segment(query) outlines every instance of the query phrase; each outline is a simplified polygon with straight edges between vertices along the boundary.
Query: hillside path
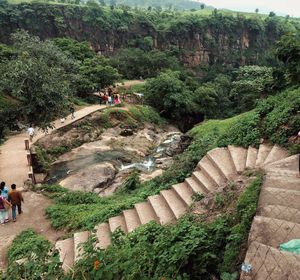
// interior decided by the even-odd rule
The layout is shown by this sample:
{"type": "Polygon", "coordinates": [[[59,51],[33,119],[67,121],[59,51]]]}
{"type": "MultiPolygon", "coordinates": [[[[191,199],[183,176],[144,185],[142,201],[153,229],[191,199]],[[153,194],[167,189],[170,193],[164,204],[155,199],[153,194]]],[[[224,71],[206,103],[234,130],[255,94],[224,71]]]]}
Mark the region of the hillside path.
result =
{"type": "MultiPolygon", "coordinates": [[[[47,220],[44,214],[46,209],[51,203],[51,201],[42,195],[32,192],[23,193],[25,202],[23,208],[23,215],[18,216],[16,224],[11,222],[3,226],[0,225],[0,270],[6,266],[6,260],[7,250],[11,242],[17,234],[28,228],[33,228],[39,233],[43,234],[46,238],[52,242],[56,241],[58,237],[62,236],[64,232],[59,232],[52,229],[49,220],[47,220]]],[[[27,161],[24,140],[29,137],[26,132],[25,132],[12,136],[10,136],[4,144],[0,146],[0,180],[5,181],[7,186],[9,186],[14,183],[19,187],[23,187],[23,183],[28,177],[29,167],[27,161]]],[[[55,130],[68,125],[100,109],[104,109],[106,105],[92,105],[79,110],[75,112],[75,118],[71,120],[71,115],[69,115],[63,124],[59,119],[53,122],[54,129],[49,129],[49,133],[55,130]]],[[[42,131],[36,129],[36,134],[32,143],[43,137],[46,134],[42,131]]]]}

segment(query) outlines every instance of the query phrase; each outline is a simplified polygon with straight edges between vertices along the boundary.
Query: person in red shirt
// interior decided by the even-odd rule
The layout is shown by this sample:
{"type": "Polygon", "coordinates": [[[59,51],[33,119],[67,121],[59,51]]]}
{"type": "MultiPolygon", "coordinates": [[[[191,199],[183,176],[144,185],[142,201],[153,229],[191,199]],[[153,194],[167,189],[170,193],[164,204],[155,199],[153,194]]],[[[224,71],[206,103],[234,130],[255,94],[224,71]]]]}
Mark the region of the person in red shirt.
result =
{"type": "Polygon", "coordinates": [[[16,190],[16,186],[17,185],[13,184],[11,186],[11,192],[9,192],[8,199],[9,201],[12,205],[12,216],[14,223],[16,220],[16,211],[18,208],[18,212],[19,216],[22,212],[22,210],[21,206],[22,202],[24,202],[23,196],[22,196],[21,192],[16,190]]]}

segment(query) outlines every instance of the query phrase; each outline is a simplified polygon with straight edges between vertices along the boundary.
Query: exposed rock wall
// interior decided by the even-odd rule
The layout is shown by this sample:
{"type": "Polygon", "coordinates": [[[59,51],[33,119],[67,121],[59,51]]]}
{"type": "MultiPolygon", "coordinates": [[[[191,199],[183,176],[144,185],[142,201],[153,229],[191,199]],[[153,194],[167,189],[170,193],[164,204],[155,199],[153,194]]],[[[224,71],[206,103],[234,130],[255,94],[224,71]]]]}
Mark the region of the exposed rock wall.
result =
{"type": "Polygon", "coordinates": [[[0,42],[9,43],[10,34],[20,28],[27,30],[31,33],[39,36],[43,39],[59,37],[70,37],[80,41],[84,40],[88,41],[93,49],[100,54],[110,55],[122,48],[134,45],[135,41],[148,37],[152,37],[153,47],[161,50],[176,49],[179,53],[181,59],[186,66],[193,66],[221,63],[232,64],[236,63],[241,64],[255,60],[262,53],[273,45],[282,33],[277,27],[276,32],[271,32],[274,27],[274,23],[262,20],[258,23],[246,18],[230,16],[213,16],[206,18],[195,17],[195,22],[186,17],[183,22],[177,21],[171,22],[169,28],[158,29],[144,13],[140,17],[133,13],[119,12],[110,12],[85,6],[59,5],[53,5],[42,3],[10,5],[5,4],[2,13],[0,3],[0,42]]]}

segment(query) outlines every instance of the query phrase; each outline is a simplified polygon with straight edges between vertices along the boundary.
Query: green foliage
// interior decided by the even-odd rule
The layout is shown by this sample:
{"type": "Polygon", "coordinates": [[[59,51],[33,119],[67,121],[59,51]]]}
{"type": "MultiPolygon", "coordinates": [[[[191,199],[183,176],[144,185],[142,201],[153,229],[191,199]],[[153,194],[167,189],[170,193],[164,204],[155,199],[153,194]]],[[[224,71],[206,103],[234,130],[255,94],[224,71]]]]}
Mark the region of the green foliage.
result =
{"type": "Polygon", "coordinates": [[[256,101],[268,93],[272,84],[274,83],[272,75],[272,68],[260,66],[245,66],[238,69],[236,73],[237,77],[235,81],[233,81],[232,85],[232,89],[230,94],[233,99],[238,112],[242,112],[244,111],[253,109],[255,105],[256,101]]]}
{"type": "Polygon", "coordinates": [[[135,171],[128,176],[126,180],[123,184],[121,189],[119,190],[122,192],[127,193],[137,189],[140,185],[139,172],[135,171]]]}
{"type": "Polygon", "coordinates": [[[286,79],[287,79],[289,83],[299,85],[300,83],[300,68],[299,64],[300,56],[300,47],[299,36],[296,34],[289,34],[284,36],[283,36],[279,42],[278,42],[276,50],[276,53],[278,57],[286,66],[286,79]]]}
{"type": "Polygon", "coordinates": [[[83,260],[76,265],[74,275],[75,279],[80,279],[80,277],[100,279],[104,278],[119,279],[209,279],[213,276],[218,278],[222,272],[222,279],[235,279],[231,269],[236,267],[236,261],[237,255],[231,252],[232,248],[239,245],[246,240],[247,235],[255,211],[262,178],[258,177],[245,190],[236,203],[236,208],[229,214],[215,219],[210,223],[206,223],[191,215],[187,215],[179,220],[175,225],[167,226],[161,226],[154,222],[149,223],[139,228],[133,232],[125,236],[119,232],[113,235],[113,243],[104,251],[100,250],[96,251],[90,249],[83,260]],[[239,231],[240,228],[247,229],[246,236],[244,231],[239,231]],[[95,261],[98,263],[95,268],[95,261]],[[237,238],[237,234],[242,238],[237,238]]]}
{"type": "Polygon", "coordinates": [[[19,114],[24,117],[30,123],[44,128],[48,126],[55,116],[56,116],[67,106],[66,99],[71,93],[68,78],[68,68],[72,66],[72,62],[57,48],[50,42],[42,42],[36,37],[29,36],[28,33],[21,31],[13,35],[14,46],[17,51],[17,56],[9,61],[4,61],[0,66],[1,81],[0,86],[0,90],[7,93],[19,100],[19,114]]]}
{"type": "Polygon", "coordinates": [[[232,227],[228,236],[223,259],[223,262],[220,268],[221,273],[232,272],[236,269],[236,265],[237,259],[240,253],[241,244],[247,240],[248,234],[251,224],[253,218],[256,212],[257,206],[260,190],[263,180],[263,176],[261,175],[254,180],[246,190],[242,193],[237,202],[236,207],[236,216],[232,217],[233,221],[232,222],[237,224],[232,227]]]}
{"type": "Polygon", "coordinates": [[[193,193],[192,199],[194,202],[201,201],[205,196],[203,193],[199,192],[194,194],[193,193]]]}
{"type": "Polygon", "coordinates": [[[172,69],[174,70],[179,69],[179,63],[177,59],[168,52],[162,52],[158,50],[153,50],[146,52],[139,48],[129,48],[120,50],[116,56],[112,58],[112,65],[116,67],[125,78],[130,79],[138,79],[141,77],[146,78],[153,77],[157,75],[165,69],[172,69]]]}
{"type": "Polygon", "coordinates": [[[7,276],[5,279],[11,280],[28,279],[37,280],[44,279],[45,275],[47,275],[48,279],[63,279],[63,274],[61,269],[58,255],[55,253],[50,253],[50,251],[52,244],[43,237],[39,235],[32,230],[31,229],[27,229],[17,236],[14,240],[12,244],[9,248],[8,255],[8,261],[9,263],[7,271],[7,276]],[[25,261],[21,264],[17,264],[16,261],[22,259],[25,261]]]}

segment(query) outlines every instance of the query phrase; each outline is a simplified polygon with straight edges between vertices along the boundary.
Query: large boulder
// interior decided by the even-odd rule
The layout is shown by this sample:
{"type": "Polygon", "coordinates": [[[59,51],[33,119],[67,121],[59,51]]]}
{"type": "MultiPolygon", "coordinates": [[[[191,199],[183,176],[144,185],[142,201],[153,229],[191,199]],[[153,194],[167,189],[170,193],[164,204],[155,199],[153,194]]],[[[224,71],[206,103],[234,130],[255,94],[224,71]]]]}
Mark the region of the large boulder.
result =
{"type": "Polygon", "coordinates": [[[60,182],[60,185],[73,191],[84,191],[93,192],[97,188],[106,188],[112,182],[115,177],[116,173],[114,166],[110,163],[105,162],[105,163],[98,164],[90,166],[73,174],[60,182]]]}

